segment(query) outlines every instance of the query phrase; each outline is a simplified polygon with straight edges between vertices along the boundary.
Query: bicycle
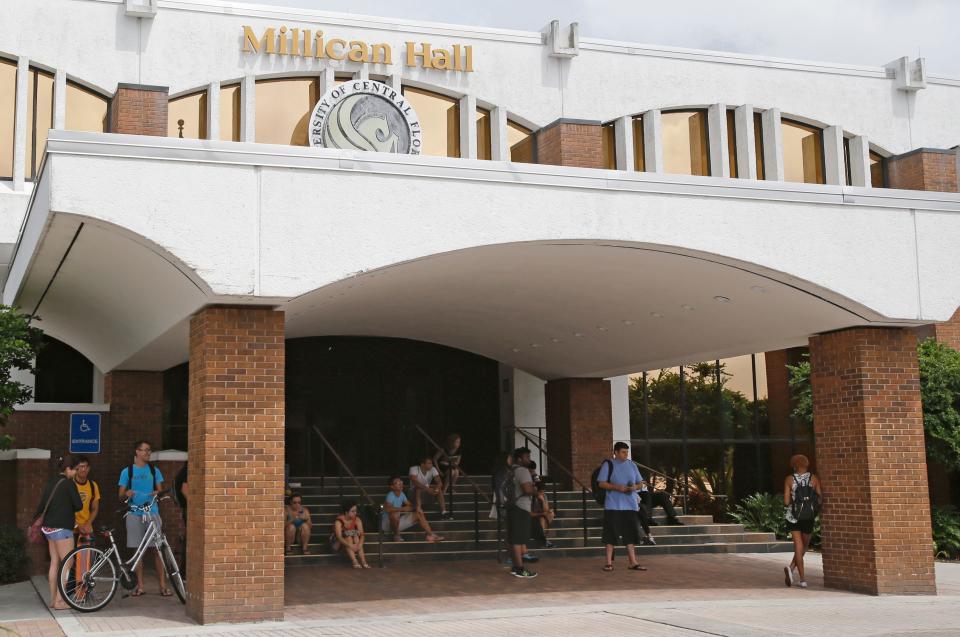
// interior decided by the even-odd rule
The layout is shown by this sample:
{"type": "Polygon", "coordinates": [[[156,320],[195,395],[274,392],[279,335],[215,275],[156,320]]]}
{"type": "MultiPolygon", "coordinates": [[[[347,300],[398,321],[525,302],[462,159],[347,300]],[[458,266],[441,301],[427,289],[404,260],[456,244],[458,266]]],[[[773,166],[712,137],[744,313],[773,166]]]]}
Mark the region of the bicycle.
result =
{"type": "MultiPolygon", "coordinates": [[[[81,612],[94,612],[106,606],[115,595],[119,584],[127,590],[133,590],[138,583],[134,572],[149,547],[157,549],[171,585],[181,603],[186,603],[186,592],[184,583],[172,549],[160,527],[151,517],[147,523],[147,529],[133,556],[128,560],[122,561],[112,533],[114,529],[106,525],[99,528],[99,534],[109,539],[110,548],[104,551],[93,546],[85,546],[76,548],[66,555],[58,569],[58,585],[61,595],[70,607],[81,612]]],[[[158,500],[169,499],[167,494],[171,489],[164,489],[143,505],[118,508],[117,513],[126,511],[123,518],[135,512],[147,514],[158,500]]]]}

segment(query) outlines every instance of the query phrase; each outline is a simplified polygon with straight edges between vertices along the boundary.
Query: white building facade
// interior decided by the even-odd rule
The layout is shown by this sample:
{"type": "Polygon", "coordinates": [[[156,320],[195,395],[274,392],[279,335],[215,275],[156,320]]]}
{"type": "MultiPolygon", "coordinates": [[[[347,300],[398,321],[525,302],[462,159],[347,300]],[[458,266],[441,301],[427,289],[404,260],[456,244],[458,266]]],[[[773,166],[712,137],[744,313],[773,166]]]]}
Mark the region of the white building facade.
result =
{"type": "MultiPolygon", "coordinates": [[[[171,368],[189,363],[189,447],[200,502],[212,513],[231,503],[223,483],[234,482],[265,507],[277,507],[284,453],[284,417],[299,409],[283,397],[292,382],[284,357],[286,341],[333,337],[402,339],[452,348],[495,361],[501,425],[543,428],[553,451],[582,479],[615,438],[631,437],[626,373],[805,346],[813,352],[818,468],[833,490],[824,515],[827,583],[870,592],[930,592],[935,584],[921,534],[896,574],[890,565],[894,548],[880,541],[867,563],[843,555],[872,531],[846,526],[847,490],[865,489],[874,507],[897,494],[870,492],[868,471],[896,462],[926,487],[910,329],[950,320],[960,304],[960,197],[957,193],[960,79],[926,75],[923,59],[902,59],[877,67],[805,62],[591,39],[574,25],[550,24],[540,33],[424,23],[202,0],[13,0],[3,5],[0,32],[0,250],[5,266],[3,301],[38,317],[45,333],[83,355],[94,367],[91,402],[110,415],[117,438],[125,420],[115,407],[171,368]],[[414,152],[394,153],[323,147],[317,116],[346,91],[382,91],[418,118],[404,133],[388,122],[369,138],[382,151],[397,132],[414,152]],[[851,368],[900,377],[884,415],[899,422],[898,459],[877,455],[871,442],[880,434],[868,387],[843,372],[851,368]],[[253,440],[261,478],[229,480],[220,463],[235,461],[253,440]],[[855,476],[840,458],[847,443],[863,454],[855,476]]],[[[204,621],[276,617],[282,602],[282,556],[273,523],[266,521],[249,578],[251,595],[280,576],[280,595],[261,595],[241,612],[219,597],[212,566],[230,551],[191,546],[191,614],[204,621]]],[[[212,515],[196,513],[188,537],[230,536],[212,515]]],[[[362,117],[345,120],[349,135],[362,133],[362,117]]]]}

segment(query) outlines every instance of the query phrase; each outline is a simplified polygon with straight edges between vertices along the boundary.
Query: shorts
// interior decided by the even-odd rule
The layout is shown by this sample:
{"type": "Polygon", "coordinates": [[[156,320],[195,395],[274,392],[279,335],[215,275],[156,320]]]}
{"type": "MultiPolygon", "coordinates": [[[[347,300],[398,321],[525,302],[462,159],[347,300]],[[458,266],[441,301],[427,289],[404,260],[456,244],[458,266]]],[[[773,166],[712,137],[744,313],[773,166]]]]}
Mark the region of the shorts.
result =
{"type": "Polygon", "coordinates": [[[156,521],[158,527],[162,527],[162,522],[161,517],[157,514],[138,516],[131,513],[126,516],[126,544],[127,548],[137,548],[145,535],[147,527],[151,518],[156,521]]]}
{"type": "Polygon", "coordinates": [[[42,533],[48,540],[55,541],[73,538],[73,530],[69,529],[41,527],[42,533]]]}
{"type": "Polygon", "coordinates": [[[529,512],[513,505],[509,505],[506,510],[507,543],[513,545],[526,545],[530,539],[532,519],[529,512]]]}
{"type": "Polygon", "coordinates": [[[814,519],[813,519],[803,521],[793,522],[787,521],[788,531],[798,531],[804,534],[812,534],[814,529],[814,519]]]}
{"type": "Polygon", "coordinates": [[[621,538],[624,545],[635,545],[639,543],[640,537],[637,512],[632,510],[604,510],[602,540],[605,545],[618,545],[621,538]]]}
{"type": "MultiPolygon", "coordinates": [[[[417,524],[417,520],[415,514],[411,512],[400,513],[399,517],[398,532],[404,531],[412,527],[417,524]]],[[[389,514],[385,512],[382,518],[382,530],[387,533],[392,532],[390,524],[389,514]]]]}

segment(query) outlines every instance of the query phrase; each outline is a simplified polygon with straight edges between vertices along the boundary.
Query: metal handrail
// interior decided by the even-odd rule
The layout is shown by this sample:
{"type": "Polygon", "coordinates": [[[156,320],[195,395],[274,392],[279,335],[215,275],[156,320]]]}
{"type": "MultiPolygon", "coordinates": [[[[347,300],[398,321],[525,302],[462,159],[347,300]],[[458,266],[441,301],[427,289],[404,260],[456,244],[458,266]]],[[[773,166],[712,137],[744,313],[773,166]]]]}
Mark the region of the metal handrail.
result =
{"type": "Polygon", "coordinates": [[[383,548],[383,531],[381,519],[383,507],[374,501],[360,483],[349,467],[336,451],[332,445],[314,424],[312,428],[314,432],[321,440],[342,468],[348,475],[362,495],[377,512],[378,548],[378,557],[380,569],[384,567],[383,548]]]}
{"type": "MultiPolygon", "coordinates": [[[[461,475],[462,476],[469,481],[474,490],[484,497],[488,504],[493,504],[493,499],[487,496],[472,477],[463,470],[462,467],[458,467],[461,475]]],[[[422,428],[418,425],[413,425],[427,440],[437,450],[442,452],[444,457],[448,457],[445,450],[422,428]]],[[[451,496],[452,494],[452,487],[451,489],[451,496]]]]}
{"type": "MultiPolygon", "coordinates": [[[[583,532],[583,538],[584,546],[586,546],[588,541],[587,500],[587,494],[593,491],[585,485],[566,467],[552,456],[539,444],[532,441],[519,427],[513,426],[512,429],[516,432],[521,434],[526,442],[535,446],[550,461],[551,473],[554,466],[558,468],[570,478],[573,484],[580,486],[581,490],[581,505],[583,532]]],[[[552,480],[554,492],[554,501],[555,509],[557,509],[557,498],[556,479],[552,480]]]]}
{"type": "MultiPolygon", "coordinates": [[[[487,497],[480,489],[478,484],[462,468],[458,466],[461,475],[468,480],[474,489],[474,514],[475,548],[479,549],[480,543],[479,514],[479,496],[482,495],[487,502],[492,504],[492,499],[487,497]]],[[[431,444],[449,460],[446,450],[435,441],[423,428],[418,425],[413,425],[426,439],[431,444]]],[[[449,510],[452,515],[454,511],[454,489],[451,483],[450,490],[449,510]]]]}
{"type": "MultiPolygon", "coordinates": [[[[665,473],[631,459],[636,466],[654,476],[662,476],[669,486],[671,480],[675,485],[681,483],[682,479],[665,473]]],[[[713,493],[700,489],[696,489],[697,493],[701,493],[712,499],[719,500],[725,500],[728,496],[713,493]]],[[[682,507],[684,514],[688,514],[688,493],[685,489],[684,492],[677,494],[683,503],[682,507]]],[[[651,491],[654,490],[653,485],[650,484],[651,491]]]]}

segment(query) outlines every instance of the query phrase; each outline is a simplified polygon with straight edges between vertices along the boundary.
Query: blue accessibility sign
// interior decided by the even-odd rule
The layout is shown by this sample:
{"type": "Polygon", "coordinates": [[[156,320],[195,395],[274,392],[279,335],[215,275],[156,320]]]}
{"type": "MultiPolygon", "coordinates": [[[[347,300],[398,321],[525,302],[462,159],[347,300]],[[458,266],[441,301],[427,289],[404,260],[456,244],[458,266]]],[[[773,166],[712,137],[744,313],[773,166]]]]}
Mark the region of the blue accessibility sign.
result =
{"type": "Polygon", "coordinates": [[[70,436],[69,453],[99,453],[101,437],[101,414],[95,413],[71,413],[70,418],[70,436]]]}

